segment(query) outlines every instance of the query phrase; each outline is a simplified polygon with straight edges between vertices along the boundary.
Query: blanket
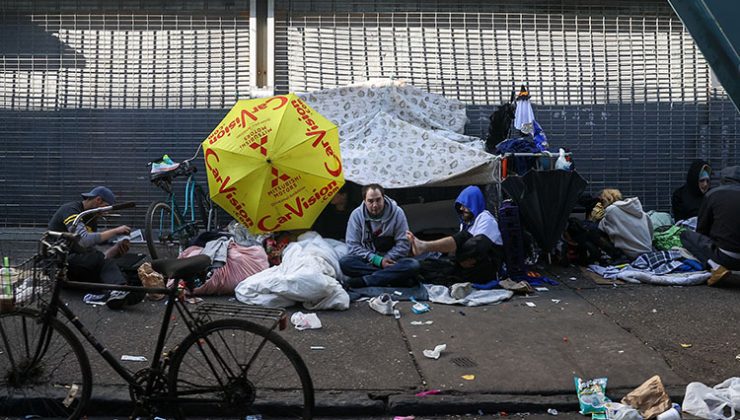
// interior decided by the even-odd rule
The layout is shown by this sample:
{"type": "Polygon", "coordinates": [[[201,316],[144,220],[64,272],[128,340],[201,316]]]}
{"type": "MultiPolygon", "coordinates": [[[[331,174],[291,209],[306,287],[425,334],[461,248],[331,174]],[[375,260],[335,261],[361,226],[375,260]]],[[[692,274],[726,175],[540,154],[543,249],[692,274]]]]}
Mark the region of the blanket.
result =
{"type": "Polygon", "coordinates": [[[349,308],[349,296],[338,281],[344,278],[339,265],[339,259],[348,252],[345,243],[330,239],[325,239],[315,232],[307,232],[298,237],[298,241],[288,245],[283,252],[281,264],[247,277],[237,285],[235,292],[237,300],[244,303],[268,307],[288,307],[300,302],[307,310],[345,310],[349,308]]]}
{"type": "Polygon", "coordinates": [[[631,283],[642,283],[658,285],[671,285],[688,286],[704,284],[712,274],[706,271],[666,274],[661,275],[648,271],[635,269],[628,266],[622,269],[614,267],[603,267],[596,265],[590,265],[588,269],[601,275],[605,278],[616,279],[631,283]]]}
{"type": "MultiPolygon", "coordinates": [[[[218,239],[217,246],[222,254],[227,256],[223,266],[214,270],[210,278],[201,286],[194,289],[192,293],[196,295],[226,295],[234,293],[235,288],[244,278],[269,268],[267,256],[262,246],[242,246],[232,241],[225,242],[218,239]]],[[[193,245],[183,251],[180,258],[193,256],[210,252],[202,247],[193,245]]]]}
{"type": "Polygon", "coordinates": [[[475,290],[465,297],[461,299],[456,299],[451,296],[448,287],[439,285],[433,285],[425,284],[430,301],[437,303],[448,304],[457,304],[467,306],[478,306],[502,302],[509,299],[513,296],[513,292],[508,290],[475,290]]]}

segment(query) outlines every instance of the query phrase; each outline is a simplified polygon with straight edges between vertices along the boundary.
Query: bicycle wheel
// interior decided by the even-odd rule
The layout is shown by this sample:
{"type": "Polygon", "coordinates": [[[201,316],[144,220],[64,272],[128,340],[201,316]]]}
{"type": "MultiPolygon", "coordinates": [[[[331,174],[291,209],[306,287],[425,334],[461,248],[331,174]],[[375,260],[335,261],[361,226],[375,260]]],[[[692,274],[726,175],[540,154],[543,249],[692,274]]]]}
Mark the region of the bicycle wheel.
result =
{"type": "Polygon", "coordinates": [[[176,399],[180,417],[185,413],[189,415],[220,415],[244,417],[251,414],[259,414],[265,417],[296,418],[311,419],[314,406],[314,392],[311,377],[299,354],[278,334],[260,325],[244,320],[229,319],[211,322],[186,337],[175,352],[170,370],[170,396],[176,399]],[[210,408],[207,412],[199,413],[195,410],[206,406],[210,408]]]}
{"type": "Polygon", "coordinates": [[[0,315],[0,412],[3,416],[48,417],[79,418],[83,413],[91,395],[92,379],[91,369],[87,355],[77,337],[59,320],[52,318],[47,329],[40,321],[40,312],[25,309],[0,315]]]}
{"type": "Polygon", "coordinates": [[[179,213],[173,213],[170,205],[164,202],[153,202],[147,210],[146,217],[144,235],[150,255],[153,260],[160,258],[176,258],[186,245],[192,234],[188,231],[192,228],[184,225],[179,213]]]}

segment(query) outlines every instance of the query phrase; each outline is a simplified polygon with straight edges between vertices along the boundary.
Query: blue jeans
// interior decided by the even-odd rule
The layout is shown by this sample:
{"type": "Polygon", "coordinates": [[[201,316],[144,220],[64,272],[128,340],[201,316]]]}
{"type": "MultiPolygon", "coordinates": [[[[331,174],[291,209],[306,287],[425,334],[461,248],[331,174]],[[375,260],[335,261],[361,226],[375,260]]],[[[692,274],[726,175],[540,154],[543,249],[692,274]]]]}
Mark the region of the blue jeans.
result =
{"type": "Polygon", "coordinates": [[[370,287],[407,287],[412,286],[418,283],[416,277],[420,271],[420,264],[418,260],[413,258],[403,258],[399,260],[394,264],[384,269],[377,267],[358,256],[352,255],[348,255],[340,259],[339,264],[344,274],[350,277],[362,277],[366,285],[370,287]]]}

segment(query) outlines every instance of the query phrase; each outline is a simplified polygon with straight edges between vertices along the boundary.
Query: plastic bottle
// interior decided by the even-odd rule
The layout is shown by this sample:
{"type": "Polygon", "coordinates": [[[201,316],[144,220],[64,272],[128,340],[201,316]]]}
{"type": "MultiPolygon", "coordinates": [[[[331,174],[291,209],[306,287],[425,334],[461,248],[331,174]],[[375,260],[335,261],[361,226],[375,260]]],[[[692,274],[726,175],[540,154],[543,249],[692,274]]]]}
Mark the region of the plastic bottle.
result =
{"type": "Polygon", "coordinates": [[[11,268],[9,263],[9,259],[6,255],[3,259],[2,275],[0,279],[1,283],[0,292],[0,313],[10,312],[14,310],[14,300],[13,287],[11,275],[11,268]]]}

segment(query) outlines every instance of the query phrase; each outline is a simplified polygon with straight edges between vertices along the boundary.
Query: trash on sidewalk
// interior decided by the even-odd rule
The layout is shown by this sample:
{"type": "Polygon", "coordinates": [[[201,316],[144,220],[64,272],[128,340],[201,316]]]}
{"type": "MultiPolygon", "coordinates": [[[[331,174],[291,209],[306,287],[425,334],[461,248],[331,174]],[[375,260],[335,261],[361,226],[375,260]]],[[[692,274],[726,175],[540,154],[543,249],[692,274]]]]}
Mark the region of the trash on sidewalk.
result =
{"type": "Polygon", "coordinates": [[[468,282],[463,283],[457,283],[450,286],[450,296],[455,299],[461,300],[468,296],[473,290],[472,283],[468,282]]]}
{"type": "Polygon", "coordinates": [[[326,348],[323,346],[310,346],[310,349],[313,350],[323,350],[326,348]]]}
{"type": "Polygon", "coordinates": [[[471,374],[465,374],[467,375],[462,375],[461,378],[465,380],[470,381],[475,380],[475,375],[471,374]]]}
{"type": "Polygon", "coordinates": [[[693,345],[694,344],[686,343],[680,343],[680,346],[685,349],[691,348],[693,345]]]}
{"type": "Polygon", "coordinates": [[[410,324],[413,325],[431,325],[435,321],[429,320],[425,321],[411,321],[410,324]]]}
{"type": "Polygon", "coordinates": [[[605,395],[606,392],[607,378],[603,377],[589,380],[584,380],[578,377],[574,377],[574,381],[580,408],[579,411],[582,415],[597,413],[605,413],[606,409],[604,405],[607,402],[611,402],[605,395]]]}
{"type": "Polygon", "coordinates": [[[305,314],[299,311],[294,313],[291,317],[291,323],[299,330],[314,329],[318,329],[322,327],[321,322],[318,317],[315,313],[309,313],[305,314]]]}
{"type": "Polygon", "coordinates": [[[671,408],[665,412],[660,414],[655,418],[658,420],[681,420],[682,416],[681,415],[681,408],[679,404],[673,403],[671,408]]]}
{"type": "Polygon", "coordinates": [[[507,278],[499,282],[500,287],[518,294],[523,294],[534,293],[535,289],[527,282],[523,281],[516,282],[512,280],[507,278]]]}
{"type": "Polygon", "coordinates": [[[141,356],[125,355],[125,354],[121,356],[121,360],[124,361],[129,361],[146,362],[147,358],[145,356],[141,356]]]}
{"type": "Polygon", "coordinates": [[[410,299],[414,304],[411,309],[413,313],[418,314],[424,313],[430,311],[430,306],[426,303],[419,302],[415,299],[413,297],[410,299]]]}
{"type": "Polygon", "coordinates": [[[552,302],[556,304],[560,303],[561,300],[559,299],[551,299],[552,302]]]}
{"type": "Polygon", "coordinates": [[[529,307],[536,307],[536,304],[532,302],[525,302],[525,304],[529,307]]]}
{"type": "Polygon", "coordinates": [[[384,293],[376,297],[371,298],[368,303],[369,303],[370,308],[381,314],[386,315],[394,315],[394,308],[398,301],[394,301],[388,293],[384,293]]]}
{"type": "Polygon", "coordinates": [[[431,395],[436,395],[441,393],[441,390],[437,389],[432,389],[430,390],[422,391],[416,394],[415,395],[415,396],[420,397],[425,397],[431,395]]]}
{"type": "Polygon", "coordinates": [[[433,350],[426,350],[428,349],[423,350],[423,355],[428,358],[435,359],[435,360],[440,358],[441,352],[442,352],[446,350],[446,344],[441,344],[436,346],[433,350]]]}
{"type": "Polygon", "coordinates": [[[549,288],[545,287],[535,287],[535,290],[538,291],[543,292],[545,291],[549,291],[549,288]]]}
{"type": "Polygon", "coordinates": [[[392,419],[395,420],[415,420],[415,416],[411,415],[409,416],[396,416],[392,419]]]}
{"type": "Polygon", "coordinates": [[[661,381],[660,376],[655,375],[622,398],[621,402],[637,409],[644,418],[649,419],[653,418],[671,408],[671,401],[661,381]]]}
{"type": "Polygon", "coordinates": [[[401,318],[401,313],[399,309],[394,309],[393,312],[394,318],[397,320],[401,318]]]}
{"type": "MultiPolygon", "coordinates": [[[[163,275],[153,270],[150,262],[144,262],[137,270],[137,274],[144,287],[151,288],[165,288],[165,281],[163,275]]],[[[147,293],[147,299],[156,301],[164,298],[165,294],[147,293]]]]}
{"type": "Polygon", "coordinates": [[[683,401],[683,412],[691,414],[700,418],[718,420],[729,420],[735,418],[736,410],[740,410],[740,402],[732,397],[740,394],[740,377],[732,377],[719,384],[711,388],[704,384],[699,382],[692,382],[687,385],[685,395],[683,401]]]}
{"type": "Polygon", "coordinates": [[[614,402],[608,402],[604,404],[606,409],[607,418],[610,420],[644,420],[640,414],[635,408],[625,404],[614,402]]]}
{"type": "Polygon", "coordinates": [[[558,415],[558,411],[557,410],[553,408],[549,408],[548,410],[547,408],[547,413],[553,416],[557,416],[558,415]]]}

